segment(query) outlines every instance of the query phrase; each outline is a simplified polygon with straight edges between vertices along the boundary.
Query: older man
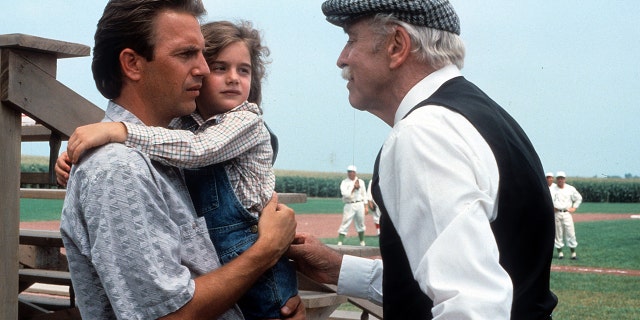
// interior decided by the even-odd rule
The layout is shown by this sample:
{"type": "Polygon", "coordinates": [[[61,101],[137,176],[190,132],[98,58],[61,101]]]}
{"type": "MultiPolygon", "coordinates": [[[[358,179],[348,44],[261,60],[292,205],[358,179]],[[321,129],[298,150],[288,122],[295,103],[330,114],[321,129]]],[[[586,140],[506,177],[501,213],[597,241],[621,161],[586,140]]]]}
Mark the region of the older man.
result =
{"type": "MultiPolygon", "coordinates": [[[[321,6],[328,21],[343,28],[349,38],[337,62],[346,80],[350,103],[354,108],[371,112],[393,128],[376,161],[373,196],[382,211],[380,245],[384,267],[382,284],[384,319],[548,319],[558,300],[549,289],[551,254],[554,238],[553,207],[539,158],[525,133],[511,116],[478,88],[461,76],[465,49],[460,36],[459,19],[450,3],[442,0],[328,0],[321,6]]],[[[377,282],[381,264],[372,260],[335,257],[310,237],[307,243],[290,251],[302,271],[319,280],[337,282],[339,292],[372,298],[381,297],[377,282]]]]}

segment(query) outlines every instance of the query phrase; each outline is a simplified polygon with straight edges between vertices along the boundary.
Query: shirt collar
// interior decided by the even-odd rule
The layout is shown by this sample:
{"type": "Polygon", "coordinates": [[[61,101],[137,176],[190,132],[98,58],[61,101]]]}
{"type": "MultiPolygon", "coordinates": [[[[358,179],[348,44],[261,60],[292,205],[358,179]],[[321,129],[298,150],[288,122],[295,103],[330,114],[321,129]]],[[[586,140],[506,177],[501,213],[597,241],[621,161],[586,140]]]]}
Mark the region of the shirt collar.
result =
{"type": "Polygon", "coordinates": [[[461,76],[461,73],[457,66],[450,64],[428,75],[410,89],[401,102],[395,114],[394,125],[404,118],[407,113],[415,106],[430,96],[447,81],[456,77],[461,76]]]}
{"type": "Polygon", "coordinates": [[[144,123],[132,113],[128,110],[111,100],[109,100],[106,112],[103,121],[108,122],[125,122],[144,125],[144,123]]]}

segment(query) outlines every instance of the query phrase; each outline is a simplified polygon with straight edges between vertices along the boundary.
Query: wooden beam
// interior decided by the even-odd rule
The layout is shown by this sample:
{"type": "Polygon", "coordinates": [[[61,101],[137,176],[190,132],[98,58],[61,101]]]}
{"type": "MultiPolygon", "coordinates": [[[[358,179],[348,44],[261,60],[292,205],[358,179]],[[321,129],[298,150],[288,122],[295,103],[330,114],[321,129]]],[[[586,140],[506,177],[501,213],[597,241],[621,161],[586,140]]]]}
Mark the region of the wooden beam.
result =
{"type": "Polygon", "coordinates": [[[32,245],[37,246],[48,247],[63,248],[63,242],[59,231],[47,230],[20,229],[19,234],[19,238],[20,244],[25,245],[32,245]]]}
{"type": "Polygon", "coordinates": [[[61,253],[61,247],[47,247],[28,245],[19,245],[19,262],[21,266],[37,269],[44,269],[62,271],[68,271],[68,264],[66,256],[61,253]]]}
{"type": "Polygon", "coordinates": [[[23,34],[18,33],[14,34],[6,34],[0,36],[0,47],[9,48],[13,48],[36,52],[43,52],[53,56],[57,59],[64,58],[89,56],[91,51],[90,47],[85,45],[56,40],[49,39],[23,34]]]}
{"type": "MultiPolygon", "coordinates": [[[[0,162],[2,166],[0,172],[0,180],[3,184],[0,193],[0,274],[4,278],[0,287],[0,319],[16,319],[18,315],[18,306],[17,293],[19,288],[17,275],[18,269],[18,240],[19,218],[19,198],[20,148],[21,114],[2,101],[0,101],[0,162]]],[[[8,85],[3,67],[6,63],[5,51],[0,50],[0,96],[8,85]]]]}
{"type": "Polygon", "coordinates": [[[49,141],[51,134],[51,130],[42,125],[39,124],[35,125],[22,126],[22,135],[21,133],[22,142],[42,142],[49,141]]]}
{"type": "Polygon", "coordinates": [[[53,184],[50,180],[49,172],[21,172],[20,177],[20,184],[53,184]]]}
{"type": "Polygon", "coordinates": [[[8,62],[6,66],[7,80],[6,102],[58,134],[63,140],[67,140],[77,126],[101,121],[104,116],[104,111],[93,104],[58,81],[29,60],[14,51],[6,50],[8,62]]]}
{"type": "Polygon", "coordinates": [[[64,199],[66,194],[66,189],[47,189],[25,188],[20,188],[20,198],[39,199],[64,199]]]}
{"type": "Polygon", "coordinates": [[[278,196],[278,201],[281,203],[287,204],[296,203],[304,203],[307,201],[307,197],[305,193],[279,193],[278,196]]]}

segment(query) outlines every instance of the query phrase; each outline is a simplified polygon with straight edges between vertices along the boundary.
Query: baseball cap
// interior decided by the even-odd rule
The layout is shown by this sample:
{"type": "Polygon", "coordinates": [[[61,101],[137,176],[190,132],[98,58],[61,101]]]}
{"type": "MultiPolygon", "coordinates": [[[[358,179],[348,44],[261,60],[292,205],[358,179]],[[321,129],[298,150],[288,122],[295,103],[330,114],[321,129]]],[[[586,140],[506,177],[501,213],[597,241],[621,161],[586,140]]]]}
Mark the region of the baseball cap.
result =
{"type": "Polygon", "coordinates": [[[566,178],[566,173],[563,171],[559,171],[556,173],[556,177],[562,177],[566,178]]]}
{"type": "Polygon", "coordinates": [[[352,165],[350,165],[347,167],[347,171],[352,171],[357,172],[357,170],[356,166],[352,165]]]}
{"type": "Polygon", "coordinates": [[[553,172],[547,172],[545,177],[554,177],[554,176],[553,172]]]}

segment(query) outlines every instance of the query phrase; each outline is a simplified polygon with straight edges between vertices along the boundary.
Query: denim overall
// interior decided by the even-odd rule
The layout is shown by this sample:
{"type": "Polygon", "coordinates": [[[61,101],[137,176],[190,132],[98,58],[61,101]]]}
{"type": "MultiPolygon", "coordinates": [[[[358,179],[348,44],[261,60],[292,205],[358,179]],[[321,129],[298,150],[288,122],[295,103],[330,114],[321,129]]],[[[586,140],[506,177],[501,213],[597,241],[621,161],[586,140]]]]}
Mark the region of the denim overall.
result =
{"type": "MultiPolygon", "coordinates": [[[[223,163],[192,170],[184,169],[186,183],[198,216],[204,216],[209,232],[210,237],[216,249],[222,264],[226,264],[248,249],[258,239],[258,219],[242,206],[232,188],[223,163]]],[[[280,309],[288,299],[297,294],[297,278],[295,269],[286,257],[282,257],[275,266],[264,273],[260,278],[238,302],[245,319],[281,318],[280,309]]]]}

